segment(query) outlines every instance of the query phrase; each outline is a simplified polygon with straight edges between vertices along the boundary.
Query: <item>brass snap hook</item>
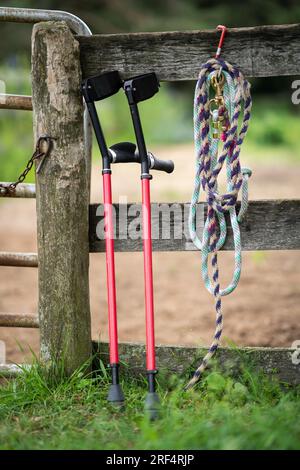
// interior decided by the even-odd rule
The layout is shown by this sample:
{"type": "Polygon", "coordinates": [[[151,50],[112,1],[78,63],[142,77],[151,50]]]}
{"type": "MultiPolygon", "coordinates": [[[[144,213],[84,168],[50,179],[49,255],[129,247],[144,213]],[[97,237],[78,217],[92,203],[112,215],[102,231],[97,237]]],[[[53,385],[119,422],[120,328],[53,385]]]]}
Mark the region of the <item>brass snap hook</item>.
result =
{"type": "Polygon", "coordinates": [[[217,94],[221,94],[225,83],[225,77],[221,70],[218,71],[220,72],[212,76],[211,81],[213,88],[219,93],[217,94]]]}

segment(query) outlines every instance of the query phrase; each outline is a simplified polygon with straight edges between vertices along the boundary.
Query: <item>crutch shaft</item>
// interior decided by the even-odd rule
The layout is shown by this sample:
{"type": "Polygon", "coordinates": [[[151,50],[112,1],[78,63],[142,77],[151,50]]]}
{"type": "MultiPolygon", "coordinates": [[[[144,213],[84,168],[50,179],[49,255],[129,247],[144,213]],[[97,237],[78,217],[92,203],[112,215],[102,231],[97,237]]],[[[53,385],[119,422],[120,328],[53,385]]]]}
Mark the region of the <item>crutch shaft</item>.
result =
{"type": "Polygon", "coordinates": [[[150,179],[142,179],[142,210],[143,230],[144,264],[145,303],[146,327],[146,366],[148,371],[154,371],[156,368],[155,351],[154,303],[153,296],[153,278],[152,255],[151,219],[150,190],[150,179]]]}
{"type": "Polygon", "coordinates": [[[111,179],[111,173],[103,173],[103,190],[104,212],[105,232],[106,254],[107,289],[108,305],[109,336],[110,350],[110,365],[119,363],[118,350],[117,312],[116,301],[115,268],[114,253],[114,239],[113,216],[112,200],[111,179]]]}

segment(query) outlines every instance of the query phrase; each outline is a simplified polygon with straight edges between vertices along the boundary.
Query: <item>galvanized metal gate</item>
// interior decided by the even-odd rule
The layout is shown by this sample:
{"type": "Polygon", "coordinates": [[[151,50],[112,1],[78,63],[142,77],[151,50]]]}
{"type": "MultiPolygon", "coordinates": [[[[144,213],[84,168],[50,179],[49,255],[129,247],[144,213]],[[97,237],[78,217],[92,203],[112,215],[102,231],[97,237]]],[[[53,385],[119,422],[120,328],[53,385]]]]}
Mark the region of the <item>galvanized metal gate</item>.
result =
{"type": "MultiPolygon", "coordinates": [[[[88,26],[78,17],[68,12],[55,10],[31,9],[0,7],[0,22],[30,23],[33,24],[40,22],[47,21],[65,21],[73,33],[83,36],[89,36],[92,34],[88,26]]],[[[0,312],[0,327],[8,327],[39,328],[38,314],[11,313],[0,312]]],[[[0,251],[0,266],[29,267],[38,267],[38,257],[36,253],[28,253],[6,252],[0,251]]],[[[32,97],[24,95],[4,94],[0,94],[0,109],[6,109],[28,111],[32,111],[32,97]]],[[[35,184],[22,183],[18,185],[15,191],[10,193],[0,191],[0,197],[19,198],[36,198],[35,184]]],[[[91,129],[88,112],[85,112],[84,117],[85,139],[85,149],[87,162],[88,178],[90,174],[92,138],[91,140],[91,129]]],[[[0,364],[0,370],[8,375],[16,373],[21,370],[14,366],[0,364]]],[[[2,182],[1,184],[9,185],[9,182],[2,182]]]]}

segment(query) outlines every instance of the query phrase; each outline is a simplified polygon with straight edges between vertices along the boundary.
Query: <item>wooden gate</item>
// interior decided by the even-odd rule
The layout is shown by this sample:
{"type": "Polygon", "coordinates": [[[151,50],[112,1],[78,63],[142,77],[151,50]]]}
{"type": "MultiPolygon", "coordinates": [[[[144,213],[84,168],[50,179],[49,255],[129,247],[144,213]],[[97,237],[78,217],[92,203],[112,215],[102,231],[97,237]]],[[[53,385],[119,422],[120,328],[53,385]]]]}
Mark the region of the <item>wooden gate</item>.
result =
{"type": "MultiPolygon", "coordinates": [[[[65,353],[67,370],[71,372],[91,355],[91,344],[88,275],[88,252],[103,252],[105,243],[96,237],[96,226],[100,219],[96,212],[98,205],[89,205],[89,182],[84,148],[83,107],[80,91],[81,78],[117,69],[123,78],[154,70],[163,81],[196,80],[201,63],[213,56],[218,33],[212,31],[200,31],[74,36],[64,22],[37,23],[33,28],[32,45],[32,101],[35,138],[46,133],[56,138],[54,150],[36,182],[38,228],[39,318],[19,315],[0,315],[0,325],[41,327],[41,359],[50,362],[65,353]]],[[[300,74],[300,25],[288,25],[229,29],[223,53],[228,61],[238,66],[247,77],[267,77],[300,74]]],[[[241,225],[242,250],[298,250],[300,246],[300,200],[250,201],[247,214],[241,225]]],[[[266,372],[277,370],[281,379],[294,383],[300,383],[299,367],[291,362],[292,349],[244,348],[244,353],[252,357],[266,372]]],[[[183,365],[191,365],[203,355],[203,351],[196,348],[162,347],[157,350],[160,369],[169,367],[170,357],[175,370],[183,370],[183,365]]],[[[159,251],[187,251],[195,248],[185,233],[166,241],[160,236],[153,244],[153,249],[159,251]]],[[[138,345],[121,345],[121,357],[138,371],[142,365],[138,363],[143,347],[138,345]]],[[[10,255],[1,253],[0,264],[24,266],[37,265],[37,255],[10,255]]],[[[115,241],[115,251],[137,251],[142,249],[142,241],[128,238],[115,241]]],[[[242,353],[221,348],[218,355],[222,363],[231,362],[238,363],[242,353]]],[[[186,211],[182,210],[182,220],[171,217],[170,222],[177,232],[182,228],[186,211]]],[[[23,185],[18,195],[34,196],[33,186],[23,185]]],[[[233,250],[232,231],[228,225],[228,238],[223,249],[233,250]]],[[[153,228],[161,234],[160,218],[153,216],[153,228]]],[[[107,345],[101,345],[101,354],[104,359],[107,353],[107,345]]],[[[116,205],[117,212],[121,209],[116,205]]]]}

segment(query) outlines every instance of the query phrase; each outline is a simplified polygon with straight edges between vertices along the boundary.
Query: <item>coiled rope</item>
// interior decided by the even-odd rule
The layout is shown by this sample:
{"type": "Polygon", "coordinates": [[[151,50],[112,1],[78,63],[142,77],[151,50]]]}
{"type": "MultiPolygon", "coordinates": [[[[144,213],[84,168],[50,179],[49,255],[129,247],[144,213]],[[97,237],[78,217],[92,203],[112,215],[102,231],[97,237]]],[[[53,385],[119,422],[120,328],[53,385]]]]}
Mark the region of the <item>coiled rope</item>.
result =
{"type": "Polygon", "coordinates": [[[196,162],[195,185],[192,197],[189,216],[189,229],[191,238],[196,247],[202,251],[202,275],[206,288],[214,295],[216,314],[216,327],[213,341],[207,353],[185,388],[190,389],[199,380],[209,361],[218,348],[223,328],[223,321],[221,297],[230,293],[235,289],[239,281],[241,272],[241,244],[239,224],[244,216],[248,206],[248,180],[251,175],[250,169],[241,169],[239,157],[242,144],[247,133],[252,103],[249,83],[238,69],[222,59],[213,58],[207,61],[201,68],[198,81],[196,85],[194,103],[194,133],[196,156],[196,162]],[[217,251],[225,244],[227,231],[225,217],[225,212],[229,213],[233,232],[235,255],[235,266],[232,280],[226,288],[220,289],[217,251]],[[224,75],[224,105],[211,111],[210,89],[212,80],[215,76],[219,79],[224,75]],[[207,208],[207,216],[204,226],[202,240],[199,239],[196,230],[196,214],[197,204],[199,200],[201,187],[206,194],[207,208]],[[226,161],[227,189],[225,194],[218,194],[218,177],[226,161]],[[221,137],[211,132],[211,128],[216,121],[225,119],[227,114],[227,127],[223,131],[221,137]],[[240,211],[236,215],[236,205],[239,192],[242,186],[242,199],[240,211]],[[208,277],[208,260],[211,253],[212,279],[208,277]],[[221,140],[223,142],[222,149],[219,156],[217,151],[221,140]],[[238,122],[243,108],[242,121],[240,127],[238,122]]]}

